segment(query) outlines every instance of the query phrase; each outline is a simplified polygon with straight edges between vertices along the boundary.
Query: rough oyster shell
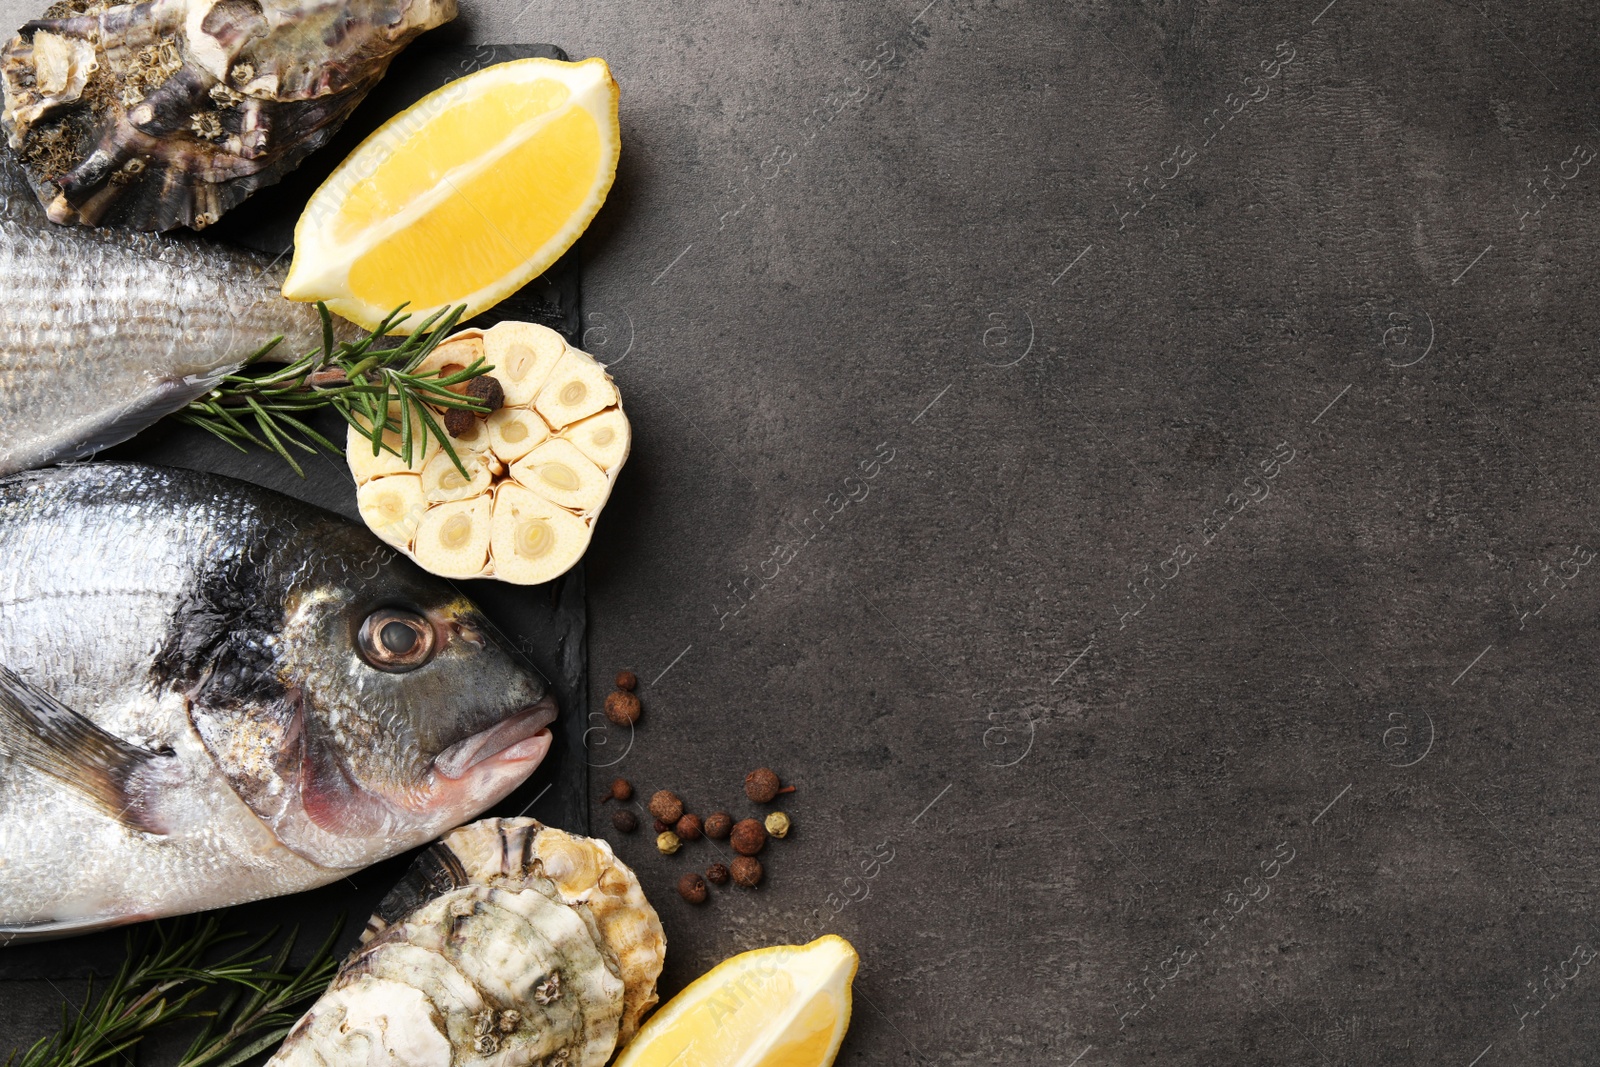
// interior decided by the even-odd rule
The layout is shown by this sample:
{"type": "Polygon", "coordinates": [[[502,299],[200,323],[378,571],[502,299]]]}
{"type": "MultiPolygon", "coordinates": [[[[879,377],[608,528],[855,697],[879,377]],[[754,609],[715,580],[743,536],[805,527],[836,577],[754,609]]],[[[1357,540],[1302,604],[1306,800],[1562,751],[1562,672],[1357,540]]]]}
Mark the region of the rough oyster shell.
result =
{"type": "Polygon", "coordinates": [[[659,1001],[655,985],[662,968],[665,950],[664,932],[654,908],[648,903],[632,870],[617,860],[609,844],[602,840],[572,835],[529,819],[499,820],[489,818],[456,831],[442,840],[459,860],[466,880],[492,885],[523,884],[558,899],[589,917],[598,931],[602,947],[626,984],[620,1039],[625,1042],[634,1035],[644,1015],[659,1001]]]}
{"type": "Polygon", "coordinates": [[[360,946],[341,968],[327,992],[298,1023],[268,1067],[360,1067],[385,1061],[415,1067],[526,1067],[530,1064],[599,1067],[637,1030],[641,1016],[654,1002],[666,944],[662,928],[631,870],[616,860],[606,842],[575,836],[523,819],[486,819],[453,832],[422,854],[370,919],[360,946]]]}
{"type": "Polygon", "coordinates": [[[65,0],[50,9],[53,16],[27,23],[0,52],[1,123],[52,221],[161,231],[182,225],[204,228],[261,187],[274,183],[330,137],[383,75],[393,57],[418,34],[455,18],[457,0],[157,0],[108,6],[101,0],[65,0]]]}

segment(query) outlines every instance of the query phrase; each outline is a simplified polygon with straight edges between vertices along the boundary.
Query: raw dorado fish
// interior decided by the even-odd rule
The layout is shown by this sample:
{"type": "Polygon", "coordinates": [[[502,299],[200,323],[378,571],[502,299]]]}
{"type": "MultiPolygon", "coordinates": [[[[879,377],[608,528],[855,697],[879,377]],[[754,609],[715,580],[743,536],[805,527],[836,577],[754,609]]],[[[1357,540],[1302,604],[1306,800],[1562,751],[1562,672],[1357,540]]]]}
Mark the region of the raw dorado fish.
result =
{"type": "Polygon", "coordinates": [[[55,936],[309,889],[432,839],[502,799],[534,770],[548,751],[555,705],[542,678],[511,651],[471,603],[352,523],[271,492],[220,477],[140,465],[95,464],[0,479],[0,940],[55,936]]]}
{"type": "Polygon", "coordinates": [[[286,336],[281,351],[298,356],[320,345],[321,327],[316,309],[281,298],[282,273],[266,257],[203,240],[50,227],[8,160],[0,163],[0,475],[81,457],[126,439],[198,397],[276,335],[286,336]]]}

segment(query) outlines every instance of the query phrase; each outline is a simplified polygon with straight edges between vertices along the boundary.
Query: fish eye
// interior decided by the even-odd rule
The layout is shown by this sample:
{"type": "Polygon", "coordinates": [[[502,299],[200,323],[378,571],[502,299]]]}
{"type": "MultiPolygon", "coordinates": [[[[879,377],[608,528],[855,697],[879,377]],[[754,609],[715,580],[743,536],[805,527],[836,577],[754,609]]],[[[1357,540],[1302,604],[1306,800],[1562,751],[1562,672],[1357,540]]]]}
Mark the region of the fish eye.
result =
{"type": "Polygon", "coordinates": [[[403,673],[424,665],[433,657],[435,638],[433,627],[424,617],[414,612],[393,608],[384,608],[371,613],[361,626],[358,637],[358,648],[364,660],[377,669],[392,673],[403,673]]]}

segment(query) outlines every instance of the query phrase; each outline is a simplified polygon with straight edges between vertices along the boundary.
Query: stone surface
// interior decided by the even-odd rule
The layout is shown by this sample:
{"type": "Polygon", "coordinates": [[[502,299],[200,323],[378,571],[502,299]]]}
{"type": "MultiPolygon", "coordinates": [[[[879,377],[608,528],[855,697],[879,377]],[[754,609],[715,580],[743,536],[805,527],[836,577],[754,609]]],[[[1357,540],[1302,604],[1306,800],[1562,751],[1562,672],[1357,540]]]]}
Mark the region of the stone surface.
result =
{"type": "Polygon", "coordinates": [[[671,989],[740,949],[837,930],[862,950],[856,1017],[840,1063],[1178,1064],[1586,1062],[1600,1041],[1590,954],[1597,869],[1593,638],[1600,599],[1593,475],[1596,209],[1595,14],[1576,5],[1220,4],[1209,5],[909,4],[539,3],[474,18],[488,40],[526,26],[577,55],[606,55],[623,87],[624,165],[618,189],[585,245],[585,320],[627,394],[637,443],[589,559],[593,702],[619,667],[638,671],[645,713],[626,758],[591,775],[679,791],[693,810],[749,814],[741,777],[763,763],[793,782],[794,833],[763,852],[767,882],[692,910],[669,891],[681,872],[727,856],[709,840],[663,858],[644,834],[617,840],[663,910],[671,989]]]}
{"type": "MultiPolygon", "coordinates": [[[[617,836],[602,805],[590,820],[640,872],[670,937],[667,993],[734,951],[836,930],[862,951],[856,1012],[841,1064],[1495,1064],[1590,1061],[1600,1038],[1594,983],[1599,668],[1591,651],[1600,601],[1593,471],[1596,202],[1595,13],[1579,5],[1312,3],[1131,5],[912,0],[910,4],[479,0],[454,32],[474,41],[545,40],[610,60],[623,90],[624,159],[617,188],[584,244],[585,339],[626,391],[636,445],[588,557],[592,710],[619,668],[637,670],[645,713],[635,732],[590,736],[591,796],[620,773],[642,797],[670,787],[696,811],[752,815],[742,776],[767,764],[798,788],[780,802],[796,826],[762,853],[766,882],[692,908],[672,891],[681,874],[729,856],[710,839],[661,857],[649,832],[617,836]]],[[[4,0],[12,25],[33,7],[4,0]]]]}

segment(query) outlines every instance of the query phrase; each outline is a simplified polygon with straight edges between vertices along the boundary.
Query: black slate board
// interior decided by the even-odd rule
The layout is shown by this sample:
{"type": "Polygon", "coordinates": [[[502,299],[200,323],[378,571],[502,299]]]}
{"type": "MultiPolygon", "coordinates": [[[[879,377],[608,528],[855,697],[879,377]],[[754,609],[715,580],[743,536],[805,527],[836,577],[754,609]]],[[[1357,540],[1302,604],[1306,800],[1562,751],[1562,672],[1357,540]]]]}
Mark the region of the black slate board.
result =
{"type": "MultiPolygon", "coordinates": [[[[586,698],[586,614],[582,565],[555,582],[529,589],[490,581],[461,582],[460,586],[551,683],[561,705],[552,751],[531,779],[488,814],[528,814],[562,828],[586,833],[588,814],[587,781],[583,745],[586,698]]],[[[390,72],[331,142],[279,185],[262,191],[206,232],[208,237],[236,242],[276,256],[291,251],[293,226],[307,198],[350,151],[385,120],[450,80],[495,63],[527,57],[567,58],[553,46],[475,46],[423,40],[396,60],[390,72]]],[[[259,484],[358,520],[352,478],[340,457],[322,456],[306,461],[303,481],[276,457],[261,453],[240,454],[199,429],[165,423],[100,456],[215,472],[259,484]]],[[[272,928],[302,926],[305,953],[343,916],[343,949],[351,945],[375,905],[412,862],[409,852],[311,893],[256,902],[217,912],[225,928],[264,933],[272,928]]],[[[125,956],[125,928],[75,938],[0,949],[0,981],[15,982],[9,994],[26,998],[34,992],[60,999],[50,981],[113,972],[125,956]]],[[[561,332],[576,344],[581,315],[576,254],[570,254],[519,293],[472,322],[483,327],[508,318],[540,322],[561,332]]],[[[343,440],[343,423],[333,414],[312,422],[333,440],[343,440]]],[[[0,1052],[28,1035],[11,1033],[6,1011],[0,1011],[0,1052]]]]}

